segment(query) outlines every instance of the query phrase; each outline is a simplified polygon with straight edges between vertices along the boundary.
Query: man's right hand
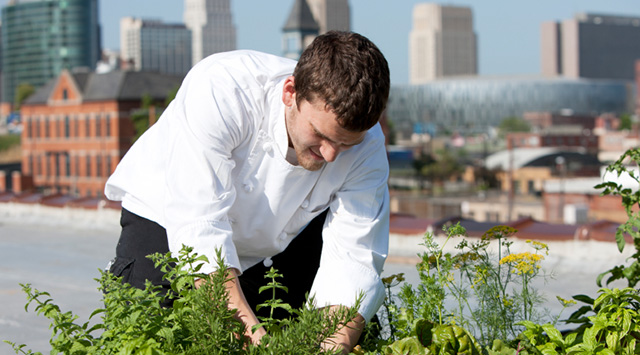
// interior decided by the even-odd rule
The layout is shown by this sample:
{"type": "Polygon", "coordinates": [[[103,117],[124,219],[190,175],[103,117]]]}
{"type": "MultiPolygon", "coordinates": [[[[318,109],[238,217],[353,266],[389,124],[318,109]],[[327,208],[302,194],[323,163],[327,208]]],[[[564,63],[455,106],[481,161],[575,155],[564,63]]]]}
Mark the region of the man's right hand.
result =
{"type": "MultiPolygon", "coordinates": [[[[228,308],[237,310],[234,317],[238,320],[245,324],[245,336],[254,344],[259,344],[262,337],[266,334],[266,330],[262,327],[260,327],[253,332],[252,331],[253,326],[259,324],[259,322],[255,314],[248,303],[240,286],[238,279],[239,271],[234,268],[229,269],[229,278],[225,285],[226,287],[229,299],[228,308]]],[[[203,280],[196,280],[196,287],[200,286],[203,280]]]]}

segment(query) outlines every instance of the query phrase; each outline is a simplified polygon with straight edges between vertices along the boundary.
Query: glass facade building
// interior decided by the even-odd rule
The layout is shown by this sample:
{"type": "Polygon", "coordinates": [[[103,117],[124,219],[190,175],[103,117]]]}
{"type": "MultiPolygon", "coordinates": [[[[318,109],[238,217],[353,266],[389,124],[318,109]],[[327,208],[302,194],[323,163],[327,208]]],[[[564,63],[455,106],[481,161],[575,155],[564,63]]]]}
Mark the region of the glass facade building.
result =
{"type": "Polygon", "coordinates": [[[36,88],[40,87],[56,76],[64,69],[72,69],[78,67],[85,67],[93,70],[100,57],[100,32],[98,18],[98,0],[41,0],[37,1],[13,2],[2,9],[2,102],[13,102],[17,86],[25,82],[36,88]]]}
{"type": "Polygon", "coordinates": [[[404,134],[419,133],[436,134],[441,131],[468,133],[486,132],[488,128],[498,126],[503,119],[509,117],[522,117],[524,112],[555,112],[570,110],[577,114],[622,113],[632,113],[634,105],[635,85],[632,81],[611,80],[523,78],[476,78],[441,79],[422,85],[393,86],[391,90],[387,111],[388,120],[392,121],[397,131],[404,134]]]}
{"type": "Polygon", "coordinates": [[[192,51],[191,32],[182,24],[166,24],[156,20],[146,20],[124,17],[120,21],[121,41],[121,55],[123,60],[132,62],[133,69],[137,71],[153,71],[163,73],[184,75],[189,71],[192,65],[192,51]]]}

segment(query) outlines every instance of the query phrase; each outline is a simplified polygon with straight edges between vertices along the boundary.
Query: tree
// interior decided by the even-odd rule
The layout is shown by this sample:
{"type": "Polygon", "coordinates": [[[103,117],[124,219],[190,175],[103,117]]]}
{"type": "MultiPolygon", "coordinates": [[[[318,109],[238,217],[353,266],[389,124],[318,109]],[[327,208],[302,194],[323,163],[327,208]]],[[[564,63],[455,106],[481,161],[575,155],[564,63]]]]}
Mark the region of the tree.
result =
{"type": "Polygon", "coordinates": [[[15,111],[19,111],[22,104],[25,100],[35,92],[35,88],[31,85],[30,84],[25,82],[18,85],[16,89],[15,97],[14,102],[15,111]]]}
{"type": "Polygon", "coordinates": [[[438,155],[434,161],[422,167],[422,174],[430,179],[434,183],[442,183],[450,178],[458,176],[464,172],[464,168],[459,161],[459,157],[455,156],[448,148],[444,150],[440,151],[438,155]]]}
{"type": "Polygon", "coordinates": [[[509,117],[503,119],[500,123],[498,128],[501,135],[506,135],[507,133],[518,132],[530,132],[531,128],[530,124],[524,119],[517,117],[513,116],[509,117]]]}
{"type": "Polygon", "coordinates": [[[620,123],[619,130],[631,130],[632,126],[632,122],[631,115],[627,114],[629,113],[625,113],[620,115],[620,123]]]}

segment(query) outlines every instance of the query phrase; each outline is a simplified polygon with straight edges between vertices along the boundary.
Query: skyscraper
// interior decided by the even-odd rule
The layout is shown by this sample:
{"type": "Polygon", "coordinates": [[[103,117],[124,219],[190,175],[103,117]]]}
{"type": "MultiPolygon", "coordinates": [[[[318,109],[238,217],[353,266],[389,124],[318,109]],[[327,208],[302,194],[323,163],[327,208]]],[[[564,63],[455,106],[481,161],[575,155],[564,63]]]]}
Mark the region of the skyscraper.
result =
{"type": "Polygon", "coordinates": [[[295,0],[291,11],[283,28],[283,35],[282,39],[283,51],[283,56],[297,60],[305,49],[319,33],[319,26],[315,20],[306,0],[295,0]]]}
{"type": "Polygon", "coordinates": [[[94,69],[100,57],[100,35],[97,0],[84,0],[26,1],[14,0],[2,9],[2,56],[3,68],[1,102],[13,102],[16,89],[21,83],[26,83],[36,88],[40,87],[56,76],[64,69],[79,67],[94,69]]]}
{"type": "Polygon", "coordinates": [[[314,17],[319,27],[319,35],[327,32],[328,31],[333,30],[350,31],[350,8],[348,0],[306,0],[314,17]]]}
{"type": "Polygon", "coordinates": [[[139,71],[153,71],[171,74],[186,74],[192,65],[191,31],[182,24],[166,24],[156,20],[145,20],[128,17],[123,17],[120,22],[120,44],[122,60],[129,63],[130,68],[139,71]]]}
{"type": "Polygon", "coordinates": [[[192,31],[192,62],[195,64],[209,55],[214,53],[228,51],[236,49],[236,29],[232,21],[232,16],[230,6],[230,0],[185,0],[184,5],[184,15],[183,17],[186,27],[192,31]]]}
{"type": "Polygon", "coordinates": [[[445,6],[432,3],[422,3],[414,6],[413,15],[413,27],[409,37],[409,80],[411,84],[419,84],[444,77],[463,75],[477,75],[477,39],[473,27],[473,17],[471,9],[467,7],[445,6]]]}
{"type": "Polygon", "coordinates": [[[558,22],[546,22],[541,25],[541,68],[544,76],[563,76],[571,78],[593,78],[634,80],[634,61],[640,57],[640,17],[615,16],[581,13],[572,18],[558,22]]]}

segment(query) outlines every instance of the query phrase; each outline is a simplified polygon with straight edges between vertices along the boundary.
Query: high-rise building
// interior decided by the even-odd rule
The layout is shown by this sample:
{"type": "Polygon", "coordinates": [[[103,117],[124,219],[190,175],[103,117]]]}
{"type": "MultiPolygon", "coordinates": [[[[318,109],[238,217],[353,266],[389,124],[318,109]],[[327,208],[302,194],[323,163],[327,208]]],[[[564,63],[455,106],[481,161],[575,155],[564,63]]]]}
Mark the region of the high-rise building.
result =
{"type": "Polygon", "coordinates": [[[165,24],[157,20],[145,20],[128,17],[123,17],[120,22],[120,44],[122,60],[127,63],[126,67],[138,71],[152,71],[171,74],[186,74],[192,65],[192,54],[191,31],[182,24],[165,24]]]}
{"type": "Polygon", "coordinates": [[[467,7],[449,6],[444,6],[432,3],[421,3],[414,6],[413,13],[413,27],[409,37],[409,83],[414,84],[420,84],[444,77],[477,74],[477,38],[473,28],[473,17],[471,9],[467,7]]]}
{"type": "Polygon", "coordinates": [[[350,31],[350,8],[348,0],[306,0],[319,27],[319,35],[331,30],[350,31]]]}
{"type": "Polygon", "coordinates": [[[570,19],[559,22],[546,22],[541,25],[541,68],[544,76],[563,76],[571,78],[617,79],[634,80],[634,61],[640,57],[640,17],[615,16],[581,13],[570,19]]]}
{"type": "Polygon", "coordinates": [[[236,28],[232,21],[232,17],[230,5],[230,0],[185,0],[184,5],[184,15],[183,17],[186,27],[192,31],[192,63],[195,64],[210,54],[232,50],[236,50],[236,28]]]}
{"type": "Polygon", "coordinates": [[[94,69],[100,57],[100,33],[98,17],[98,0],[35,0],[26,1],[14,0],[2,9],[2,56],[3,68],[1,102],[13,102],[16,89],[20,84],[26,83],[37,89],[56,76],[64,69],[83,67],[94,69]]]}
{"type": "Polygon", "coordinates": [[[282,45],[283,49],[283,56],[297,60],[300,56],[305,48],[312,42],[319,33],[319,26],[315,20],[306,0],[295,0],[295,1],[283,29],[282,45]]]}

